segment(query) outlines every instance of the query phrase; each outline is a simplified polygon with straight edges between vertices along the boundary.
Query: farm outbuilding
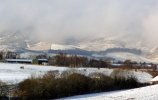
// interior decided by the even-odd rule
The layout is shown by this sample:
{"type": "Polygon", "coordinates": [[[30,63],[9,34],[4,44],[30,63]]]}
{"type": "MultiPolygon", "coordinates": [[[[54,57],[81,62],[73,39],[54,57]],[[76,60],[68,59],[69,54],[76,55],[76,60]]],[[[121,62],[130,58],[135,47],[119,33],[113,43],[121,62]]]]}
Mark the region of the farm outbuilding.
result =
{"type": "Polygon", "coordinates": [[[48,59],[38,59],[38,64],[41,65],[48,65],[48,59]]]}
{"type": "Polygon", "coordinates": [[[19,63],[32,64],[33,60],[31,59],[6,59],[5,62],[12,63],[19,63]]]}

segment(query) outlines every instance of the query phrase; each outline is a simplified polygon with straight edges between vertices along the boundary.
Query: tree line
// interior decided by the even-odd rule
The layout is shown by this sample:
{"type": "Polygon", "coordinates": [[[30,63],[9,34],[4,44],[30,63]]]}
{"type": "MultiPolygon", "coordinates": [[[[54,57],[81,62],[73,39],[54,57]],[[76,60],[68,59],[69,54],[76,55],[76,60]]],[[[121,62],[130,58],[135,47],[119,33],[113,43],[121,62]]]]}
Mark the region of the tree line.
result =
{"type": "Polygon", "coordinates": [[[57,66],[61,66],[76,67],[92,67],[99,68],[101,67],[106,68],[110,66],[110,63],[104,60],[90,59],[86,57],[74,55],[69,55],[62,53],[59,54],[54,57],[49,58],[48,64],[51,65],[57,66]]]}

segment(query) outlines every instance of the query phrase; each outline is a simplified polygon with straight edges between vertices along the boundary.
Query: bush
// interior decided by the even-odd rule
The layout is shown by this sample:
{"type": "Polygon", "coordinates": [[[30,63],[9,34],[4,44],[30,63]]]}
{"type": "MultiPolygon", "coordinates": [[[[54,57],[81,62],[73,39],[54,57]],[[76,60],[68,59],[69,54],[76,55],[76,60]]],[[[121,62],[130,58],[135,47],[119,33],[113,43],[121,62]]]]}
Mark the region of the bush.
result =
{"type": "Polygon", "coordinates": [[[92,80],[90,88],[91,93],[92,92],[96,92],[109,91],[107,90],[111,89],[112,85],[113,87],[114,82],[112,78],[108,76],[106,76],[102,74],[98,73],[97,76],[98,77],[93,77],[92,80]]]}
{"type": "Polygon", "coordinates": [[[22,97],[21,96],[24,98],[22,99],[27,98],[33,98],[40,97],[40,94],[37,92],[42,91],[40,88],[40,86],[39,81],[40,83],[39,79],[35,79],[31,78],[33,79],[27,79],[20,83],[18,87],[18,96],[22,97]]]}
{"type": "Polygon", "coordinates": [[[9,87],[8,87],[6,83],[5,85],[5,83],[0,81],[0,97],[5,97],[8,93],[9,87]]]}
{"type": "Polygon", "coordinates": [[[37,99],[48,99],[59,98],[67,96],[77,95],[90,93],[107,91],[112,90],[130,88],[137,87],[138,85],[138,83],[136,79],[134,78],[116,78],[118,77],[113,78],[106,76],[102,74],[97,74],[97,77],[90,78],[90,77],[80,74],[76,73],[68,74],[66,74],[65,78],[64,76],[60,77],[55,77],[55,76],[54,72],[48,72],[48,73],[43,76],[44,77],[37,78],[33,78],[27,79],[20,83],[19,84],[17,92],[17,94],[19,98],[24,100],[27,99],[32,99],[30,100],[37,99]]]}
{"type": "Polygon", "coordinates": [[[69,76],[68,75],[67,81],[69,88],[69,94],[72,95],[76,95],[86,93],[90,92],[89,91],[89,82],[91,79],[90,78],[80,74],[74,73],[72,74],[69,76]]]}
{"type": "Polygon", "coordinates": [[[135,88],[139,86],[141,84],[139,83],[138,83],[136,78],[133,77],[125,78],[122,77],[122,78],[115,77],[114,82],[114,84],[115,88],[113,89],[124,89],[135,88]]]}

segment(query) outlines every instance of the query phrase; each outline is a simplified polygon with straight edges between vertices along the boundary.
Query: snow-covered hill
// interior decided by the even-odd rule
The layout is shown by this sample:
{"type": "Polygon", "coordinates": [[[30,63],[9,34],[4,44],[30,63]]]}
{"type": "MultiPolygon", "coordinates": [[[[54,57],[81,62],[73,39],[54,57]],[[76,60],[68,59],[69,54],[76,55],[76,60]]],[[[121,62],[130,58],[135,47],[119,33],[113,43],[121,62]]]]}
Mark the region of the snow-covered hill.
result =
{"type": "Polygon", "coordinates": [[[51,50],[69,50],[76,49],[79,48],[73,45],[65,45],[55,44],[51,44],[51,50]]]}
{"type": "Polygon", "coordinates": [[[100,55],[94,54],[93,56],[101,57],[114,58],[115,60],[124,61],[128,59],[129,60],[135,61],[138,62],[146,62],[150,63],[148,62],[157,63],[158,61],[149,59],[143,56],[144,55],[139,55],[131,53],[125,52],[112,52],[114,53],[109,53],[100,55]]]}
{"type": "Polygon", "coordinates": [[[128,90],[114,91],[111,92],[97,93],[85,95],[76,96],[65,98],[59,99],[62,100],[158,100],[158,85],[152,85],[150,86],[144,87],[133,89],[128,90]]]}
{"type": "Polygon", "coordinates": [[[125,43],[121,41],[118,41],[113,38],[98,38],[100,39],[96,39],[89,41],[84,41],[78,44],[81,49],[92,51],[105,51],[106,49],[113,48],[121,48],[125,46],[125,43]]]}
{"type": "Polygon", "coordinates": [[[31,45],[27,44],[27,48],[25,49],[36,51],[49,50],[51,47],[51,43],[45,42],[39,42],[31,45]]]}
{"type": "Polygon", "coordinates": [[[59,53],[64,52],[64,53],[81,55],[85,56],[98,57],[102,57],[106,58],[107,57],[111,57],[115,59],[121,60],[130,59],[135,61],[148,62],[158,62],[158,55],[157,50],[158,52],[158,47],[156,46],[155,46],[151,48],[147,47],[142,41],[136,42],[135,41],[134,45],[129,41],[126,39],[124,39],[120,40],[119,37],[103,37],[90,40],[86,40],[82,41],[77,44],[75,43],[71,43],[71,45],[67,44],[60,44],[49,42],[40,41],[40,42],[32,40],[27,36],[25,34],[11,33],[7,32],[9,33],[4,34],[0,34],[0,51],[17,51],[23,53],[20,55],[27,57],[29,57],[35,54],[36,55],[41,54],[42,52],[46,53],[46,52],[55,54],[59,53]]]}
{"type": "Polygon", "coordinates": [[[77,47],[73,45],[66,45],[58,44],[47,42],[38,42],[38,43],[31,45],[27,46],[27,49],[30,50],[38,51],[47,50],[70,50],[78,48],[79,47],[77,47]]]}

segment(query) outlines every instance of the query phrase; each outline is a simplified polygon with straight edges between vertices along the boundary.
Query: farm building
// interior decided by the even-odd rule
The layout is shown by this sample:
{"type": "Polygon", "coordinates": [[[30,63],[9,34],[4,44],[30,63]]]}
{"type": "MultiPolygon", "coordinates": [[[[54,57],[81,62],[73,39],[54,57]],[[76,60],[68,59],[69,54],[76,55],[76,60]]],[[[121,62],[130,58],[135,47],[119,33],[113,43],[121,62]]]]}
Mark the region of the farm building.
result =
{"type": "Polygon", "coordinates": [[[6,59],[5,62],[12,63],[19,63],[32,64],[33,60],[31,59],[6,59]]]}
{"type": "Polygon", "coordinates": [[[38,59],[38,64],[43,65],[48,65],[48,59],[38,59]]]}

